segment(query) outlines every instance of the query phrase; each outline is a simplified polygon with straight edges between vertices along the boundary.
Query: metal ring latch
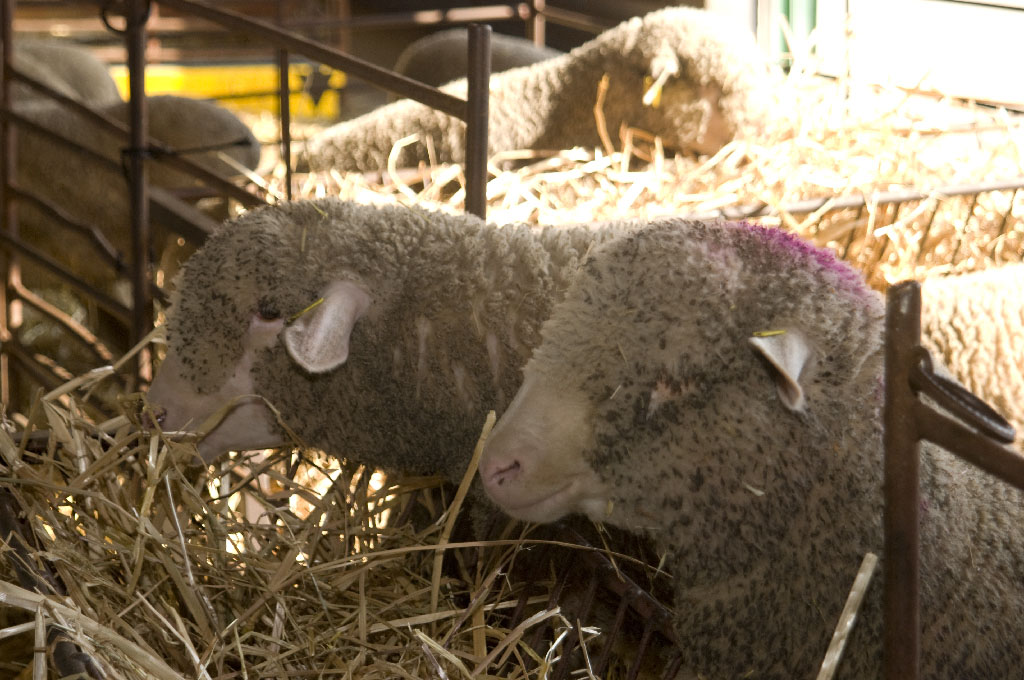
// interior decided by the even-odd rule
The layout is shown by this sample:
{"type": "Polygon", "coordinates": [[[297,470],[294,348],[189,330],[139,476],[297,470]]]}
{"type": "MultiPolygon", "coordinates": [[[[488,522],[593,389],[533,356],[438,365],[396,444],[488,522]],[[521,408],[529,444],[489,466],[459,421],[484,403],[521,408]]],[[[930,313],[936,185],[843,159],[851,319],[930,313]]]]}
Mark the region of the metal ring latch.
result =
{"type": "Polygon", "coordinates": [[[1015,429],[993,408],[957,382],[935,373],[931,356],[924,347],[918,346],[913,350],[916,360],[909,376],[911,386],[914,390],[923,392],[931,398],[940,406],[971,427],[1001,443],[1012,443],[1015,438],[1015,429]]]}

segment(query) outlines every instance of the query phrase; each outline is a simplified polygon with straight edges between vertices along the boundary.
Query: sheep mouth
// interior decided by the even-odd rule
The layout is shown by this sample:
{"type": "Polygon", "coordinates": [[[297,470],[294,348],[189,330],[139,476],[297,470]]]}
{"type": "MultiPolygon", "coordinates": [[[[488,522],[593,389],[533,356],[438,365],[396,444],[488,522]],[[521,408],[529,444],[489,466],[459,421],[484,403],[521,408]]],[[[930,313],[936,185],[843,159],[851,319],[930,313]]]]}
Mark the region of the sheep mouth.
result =
{"type": "Polygon", "coordinates": [[[577,474],[571,476],[568,482],[544,494],[513,503],[503,502],[499,503],[504,511],[515,518],[523,521],[543,523],[555,521],[571,513],[582,511],[594,500],[581,493],[581,476],[577,474]]]}

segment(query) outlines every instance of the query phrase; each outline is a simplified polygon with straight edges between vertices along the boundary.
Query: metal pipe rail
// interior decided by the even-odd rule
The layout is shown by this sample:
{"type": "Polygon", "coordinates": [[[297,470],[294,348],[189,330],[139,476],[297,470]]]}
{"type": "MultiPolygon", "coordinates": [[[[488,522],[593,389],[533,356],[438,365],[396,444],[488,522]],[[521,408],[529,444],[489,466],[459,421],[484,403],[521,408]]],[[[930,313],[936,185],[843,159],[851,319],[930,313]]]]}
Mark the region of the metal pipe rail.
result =
{"type": "MultiPolygon", "coordinates": [[[[107,312],[125,323],[131,318],[131,310],[111,296],[86,283],[64,269],[63,265],[24,241],[17,236],[4,231],[0,231],[0,241],[19,255],[28,258],[57,277],[88,296],[107,312]]],[[[20,277],[16,283],[20,284],[20,277]]]]}
{"type": "MultiPolygon", "coordinates": [[[[153,160],[182,171],[194,177],[224,195],[238,201],[247,207],[261,205],[264,201],[243,188],[204,168],[175,149],[168,148],[159,141],[148,137],[145,147],[150,153],[153,160]]],[[[129,126],[102,114],[80,102],[63,95],[44,84],[30,77],[13,67],[9,66],[9,79],[23,83],[93,123],[115,134],[122,135],[127,145],[130,133],[129,126]]],[[[19,120],[26,120],[20,115],[19,120]]]]}
{"type": "Polygon", "coordinates": [[[71,338],[79,343],[97,360],[103,363],[112,363],[115,357],[106,345],[89,329],[59,308],[39,296],[19,283],[15,288],[16,293],[25,304],[34,308],[64,328],[71,338]]]}
{"type": "MultiPolygon", "coordinates": [[[[126,267],[132,284],[133,304],[128,316],[132,343],[141,338],[152,325],[152,295],[148,261],[150,217],[172,218],[171,228],[201,242],[210,226],[202,223],[194,229],[188,227],[188,216],[176,207],[167,205],[166,196],[152,195],[148,185],[146,160],[152,157],[197,176],[203,181],[249,207],[263,202],[257,196],[215,176],[147,137],[144,89],[145,50],[149,4],[148,0],[130,0],[119,7],[125,16],[125,43],[128,49],[129,81],[129,126],[125,126],[63,96],[11,67],[12,24],[15,0],[3,0],[4,89],[2,101],[9,105],[10,82],[21,81],[105,127],[130,136],[123,159],[129,183],[132,220],[132,246],[128,258],[112,249],[101,235],[71,219],[57,221],[88,236],[102,257],[114,266],[126,267]]],[[[160,4],[251,36],[277,48],[279,70],[286,72],[289,51],[294,51],[404,96],[409,96],[466,122],[467,145],[465,166],[467,210],[483,217],[486,209],[485,190],[487,175],[487,113],[490,67],[489,27],[471,26],[468,99],[463,100],[260,20],[193,0],[160,0],[160,4]]],[[[26,255],[52,271],[54,265],[19,239],[14,204],[16,200],[38,201],[18,189],[12,161],[14,123],[41,133],[43,129],[9,111],[0,120],[0,150],[7,165],[0,174],[0,185],[11,188],[4,192],[8,215],[1,240],[12,249],[8,252],[26,255]]],[[[112,307],[111,300],[61,272],[54,272],[99,300],[104,307],[112,307]]],[[[283,123],[288,124],[288,83],[283,77],[278,87],[283,123]]],[[[8,303],[18,298],[7,288],[3,301],[2,328],[8,329],[8,303]]],[[[4,377],[3,393],[8,394],[6,359],[0,352],[0,370],[4,377]]],[[[290,158],[290,134],[283,133],[284,158],[290,158]]],[[[90,153],[70,140],[61,139],[77,152],[90,153]]],[[[11,260],[8,270],[17,279],[17,259],[11,260]]],[[[524,14],[522,6],[516,5],[512,13],[524,14]]],[[[106,3],[96,3],[102,13],[106,12],[106,3]]],[[[45,211],[64,218],[58,209],[45,211]]],[[[117,316],[125,310],[113,308],[117,316]]],[[[290,194],[290,166],[288,176],[290,194]]]]}
{"type": "Polygon", "coordinates": [[[443,112],[467,121],[468,110],[466,101],[356,57],[258,19],[252,18],[231,10],[219,8],[194,0],[157,0],[160,5],[171,7],[187,14],[199,17],[233,30],[266,41],[269,46],[287,49],[354,76],[394,93],[413,98],[443,112]]]}
{"type": "Polygon", "coordinates": [[[263,40],[281,49],[296,52],[394,93],[411,98],[467,123],[466,178],[467,210],[484,218],[486,180],[487,102],[489,91],[483,84],[490,82],[490,60],[489,29],[475,25],[470,27],[468,98],[464,100],[394,72],[260,20],[193,0],[159,0],[160,4],[168,6],[263,40]]]}
{"type": "Polygon", "coordinates": [[[336,18],[332,19],[324,18],[297,20],[281,22],[281,27],[290,30],[340,29],[385,30],[411,26],[432,26],[521,19],[526,20],[532,16],[532,10],[529,3],[508,3],[467,7],[457,7],[442,9],[424,9],[411,11],[391,12],[356,17],[336,18]]]}
{"type": "Polygon", "coordinates": [[[706,220],[713,219],[741,220],[770,216],[777,216],[782,213],[797,214],[811,214],[828,205],[826,214],[845,209],[862,208],[868,205],[886,205],[925,200],[974,195],[989,192],[1018,190],[1024,188],[1024,177],[1015,177],[1007,179],[976,183],[941,186],[927,192],[915,190],[880,191],[867,194],[845,196],[837,198],[823,197],[800,200],[776,208],[766,203],[727,206],[719,209],[687,214],[686,219],[706,220]]]}
{"type": "Polygon", "coordinates": [[[884,659],[886,680],[917,680],[920,676],[919,552],[920,542],[919,442],[926,439],[1024,491],[1024,457],[1003,445],[1014,441],[1014,430],[1001,416],[959,385],[933,372],[930,356],[920,345],[921,328],[920,319],[921,304],[920,283],[910,281],[895,285],[888,291],[886,323],[884,434],[885,555],[884,578],[884,610],[885,622],[884,659]],[[959,421],[953,419],[922,400],[923,394],[959,421]]]}
{"type": "Polygon", "coordinates": [[[87,238],[98,256],[103,260],[116,272],[121,272],[124,268],[123,254],[118,251],[110,242],[103,233],[94,226],[80,222],[63,212],[63,210],[30,193],[23,190],[16,185],[9,185],[6,190],[7,201],[13,198],[20,202],[32,205],[35,209],[45,214],[47,218],[62,225],[62,226],[87,238]]]}
{"type": "MultiPolygon", "coordinates": [[[[4,237],[18,238],[17,210],[13,202],[5,199],[2,190],[15,181],[15,166],[13,152],[15,144],[15,128],[6,118],[0,117],[0,200],[1,219],[0,232],[4,237]]],[[[20,282],[20,264],[16,255],[8,251],[0,250],[0,261],[3,265],[4,274],[0,294],[0,348],[12,340],[9,331],[12,322],[20,324],[20,310],[15,310],[11,304],[18,298],[12,284],[20,282]]],[[[15,0],[0,0],[0,99],[0,110],[10,106],[12,87],[8,77],[13,53],[13,37],[12,22],[15,0]]],[[[0,351],[0,401],[6,404],[11,403],[10,366],[10,357],[7,351],[0,351]]]]}

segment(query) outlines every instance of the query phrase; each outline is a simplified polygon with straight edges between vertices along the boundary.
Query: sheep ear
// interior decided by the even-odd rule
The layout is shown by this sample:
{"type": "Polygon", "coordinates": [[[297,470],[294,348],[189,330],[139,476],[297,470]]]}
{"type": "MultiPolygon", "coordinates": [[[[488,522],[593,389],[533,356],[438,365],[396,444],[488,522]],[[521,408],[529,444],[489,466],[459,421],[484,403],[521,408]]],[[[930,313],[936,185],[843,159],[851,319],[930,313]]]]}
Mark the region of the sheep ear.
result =
{"type": "Polygon", "coordinates": [[[355,324],[367,311],[371,301],[367,292],[352,282],[335,280],[324,289],[322,301],[303,313],[285,328],[283,338],[287,350],[296,363],[312,374],[332,370],[345,362],[348,356],[350,336],[355,324]]]}
{"type": "Polygon", "coordinates": [[[794,411],[803,411],[806,405],[806,398],[800,380],[813,356],[812,348],[806,338],[798,331],[784,330],[755,335],[749,339],[750,345],[764,357],[775,371],[774,377],[779,395],[786,407],[794,411]]]}

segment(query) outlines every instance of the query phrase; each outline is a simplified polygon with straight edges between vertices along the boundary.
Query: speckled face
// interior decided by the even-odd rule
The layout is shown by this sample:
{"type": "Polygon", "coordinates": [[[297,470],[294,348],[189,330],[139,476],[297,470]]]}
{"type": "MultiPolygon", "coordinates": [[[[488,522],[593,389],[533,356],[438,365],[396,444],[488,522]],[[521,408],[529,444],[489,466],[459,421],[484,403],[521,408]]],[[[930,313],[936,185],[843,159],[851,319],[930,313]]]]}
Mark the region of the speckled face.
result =
{"type": "Polygon", "coordinates": [[[214,430],[204,429],[200,447],[204,457],[218,454],[211,442],[225,450],[252,443],[245,426],[257,422],[260,434],[280,433],[282,422],[306,444],[382,467],[462,476],[465,470],[462,457],[438,454],[447,447],[470,451],[480,430],[471,419],[490,408],[503,408],[517,385],[518,371],[538,337],[540,322],[550,311],[553,259],[528,227],[489,228],[472,216],[453,216],[412,208],[365,206],[335,199],[288,203],[255,210],[223,226],[186,265],[169,322],[170,352],[150,391],[151,403],[164,409],[165,428],[196,429],[214,413],[230,411],[229,418],[214,430]],[[382,433],[400,430],[404,439],[381,443],[382,433]]]}
{"type": "Polygon", "coordinates": [[[239,230],[230,237],[212,241],[186,264],[175,305],[168,322],[169,347],[179,355],[185,376],[200,393],[209,393],[221,385],[242,354],[251,320],[255,318],[271,319],[286,318],[299,311],[316,299],[319,282],[314,279],[298,283],[281,268],[288,265],[268,257],[269,248],[280,243],[262,243],[271,239],[270,234],[239,230]]]}
{"type": "Polygon", "coordinates": [[[543,340],[524,372],[532,394],[519,393],[517,403],[500,421],[480,463],[486,487],[498,503],[534,520],[526,501],[533,498],[544,511],[580,511],[580,495],[556,505],[547,496],[560,490],[559,475],[546,475],[544,468],[583,464],[597,475],[588,487],[587,511],[624,527],[658,529],[722,514],[711,509],[734,503],[738,512],[771,485],[804,483],[780,477],[783,459],[824,444],[831,428],[845,429],[855,408],[836,400],[863,399],[867,419],[874,413],[881,311],[878,299],[855,273],[830,255],[782,233],[744,225],[708,225],[667,221],[598,249],[542,330],[543,340]],[[806,404],[785,396],[788,384],[750,338],[780,332],[806,339],[810,352],[797,375],[806,404]],[[558,400],[582,405],[552,420],[542,415],[557,408],[558,400]],[[587,436],[563,437],[565,428],[587,427],[587,436]],[[864,394],[849,395],[849,384],[868,384],[864,394]],[[861,377],[866,355],[872,357],[867,378],[861,377]],[[603,491],[605,504],[595,501],[603,491]]]}
{"type": "Polygon", "coordinates": [[[328,271],[341,278],[349,269],[329,265],[344,262],[346,239],[359,239],[377,212],[338,201],[322,204],[298,203],[255,210],[221,228],[187,264],[181,274],[168,323],[169,352],[150,389],[150,401],[161,412],[164,429],[198,430],[213,413],[228,409],[226,417],[198,443],[201,455],[208,460],[224,450],[269,446],[284,443],[284,436],[270,407],[281,396],[272,389],[266,389],[259,378],[272,354],[286,356],[280,335],[287,321],[317,300],[326,286],[328,271]]]}
{"type": "Polygon", "coordinates": [[[369,208],[338,201],[323,204],[322,208],[311,202],[299,202],[253,211],[223,226],[185,265],[167,326],[170,348],[179,355],[186,378],[203,394],[214,390],[221,384],[242,353],[251,319],[291,318],[317,299],[332,274],[336,277],[354,268],[355,264],[346,267],[345,255],[357,250],[349,244],[359,241],[378,215],[369,208]]]}
{"type": "Polygon", "coordinates": [[[163,430],[199,432],[203,435],[197,445],[200,456],[208,462],[224,451],[272,447],[287,441],[270,407],[276,395],[260,393],[257,379],[266,353],[284,353],[279,337],[287,318],[310,303],[318,292],[319,279],[315,275],[299,276],[301,259],[287,254],[301,252],[300,237],[282,211],[257,210],[227,225],[209,239],[206,245],[187,263],[179,279],[175,302],[168,319],[168,352],[148,393],[163,430]],[[218,422],[210,421],[215,412],[224,415],[218,422]]]}

